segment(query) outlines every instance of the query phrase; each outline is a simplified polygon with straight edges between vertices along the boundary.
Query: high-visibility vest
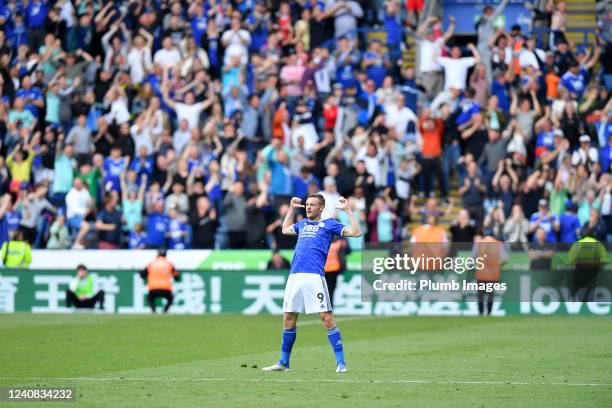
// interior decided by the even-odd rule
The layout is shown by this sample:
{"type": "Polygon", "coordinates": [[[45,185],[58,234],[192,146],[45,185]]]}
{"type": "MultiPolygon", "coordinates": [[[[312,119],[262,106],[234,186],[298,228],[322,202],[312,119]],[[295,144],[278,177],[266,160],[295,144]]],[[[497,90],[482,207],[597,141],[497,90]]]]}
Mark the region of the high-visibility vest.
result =
{"type": "Polygon", "coordinates": [[[177,277],[178,275],[174,269],[174,265],[164,257],[159,257],[147,266],[147,287],[149,291],[157,289],[172,291],[172,281],[173,277],[177,277]]]}
{"type": "Polygon", "coordinates": [[[593,237],[584,237],[572,245],[567,256],[567,262],[572,265],[579,265],[584,267],[605,266],[609,261],[607,250],[603,244],[593,237]]]}
{"type": "Polygon", "coordinates": [[[413,234],[413,242],[420,243],[444,243],[447,241],[447,237],[446,230],[442,227],[436,225],[432,225],[426,224],[427,225],[422,225],[414,229],[413,234]]]}
{"type": "Polygon", "coordinates": [[[331,243],[324,269],[325,272],[339,272],[341,268],[340,253],[342,249],[342,240],[337,240],[331,243]]]}
{"type": "Polygon", "coordinates": [[[494,238],[492,237],[485,237],[477,243],[477,249],[476,257],[479,257],[482,262],[482,268],[478,268],[478,262],[476,266],[475,276],[477,280],[495,282],[499,281],[501,276],[502,256],[502,243],[494,238]]]}
{"type": "Polygon", "coordinates": [[[76,289],[75,294],[79,297],[81,296],[92,297],[94,293],[93,276],[89,275],[83,279],[76,278],[76,289]]]}
{"type": "Polygon", "coordinates": [[[443,262],[446,255],[447,247],[447,237],[446,230],[442,227],[435,225],[426,224],[418,227],[413,230],[411,245],[411,256],[414,258],[422,258],[427,259],[427,262],[421,265],[420,270],[425,271],[441,271],[443,268],[443,262]]]}
{"type": "Polygon", "coordinates": [[[4,268],[28,268],[31,262],[31,247],[27,242],[19,241],[6,241],[2,246],[0,253],[4,268]]]}

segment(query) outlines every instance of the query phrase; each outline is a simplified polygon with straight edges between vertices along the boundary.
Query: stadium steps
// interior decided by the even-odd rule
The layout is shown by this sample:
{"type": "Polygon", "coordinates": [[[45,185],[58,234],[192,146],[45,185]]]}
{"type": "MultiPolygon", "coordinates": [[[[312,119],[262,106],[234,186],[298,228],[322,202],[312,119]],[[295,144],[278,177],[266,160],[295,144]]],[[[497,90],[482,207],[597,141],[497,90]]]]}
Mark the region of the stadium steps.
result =
{"type": "MultiPolygon", "coordinates": [[[[402,64],[405,66],[415,66],[416,41],[415,36],[405,33],[405,42],[407,46],[402,49],[402,64]]],[[[382,28],[380,31],[373,31],[367,33],[367,43],[366,48],[370,48],[369,47],[372,41],[376,39],[380,41],[383,45],[383,49],[387,51],[385,44],[386,44],[387,34],[382,28]]]]}
{"type": "MultiPolygon", "coordinates": [[[[444,203],[439,203],[440,209],[445,212],[443,214],[439,219],[439,225],[448,230],[454,221],[457,220],[458,214],[462,208],[462,202],[461,197],[458,191],[456,178],[451,179],[451,189],[448,196],[452,199],[453,203],[450,211],[446,211],[448,207],[444,203]]],[[[422,225],[421,220],[419,216],[412,216],[412,222],[408,223],[408,227],[410,231],[419,226],[422,225]]],[[[416,201],[416,207],[420,209],[423,208],[427,200],[427,197],[418,197],[416,201]]],[[[438,193],[436,190],[436,196],[438,193]]]]}
{"type": "MultiPolygon", "coordinates": [[[[596,4],[595,0],[566,0],[566,8],[567,12],[566,27],[568,29],[581,29],[594,30],[596,27],[596,4]]],[[[567,32],[566,36],[573,44],[584,44],[584,34],[581,32],[567,32]]],[[[587,39],[592,40],[592,37],[587,39]]]]}

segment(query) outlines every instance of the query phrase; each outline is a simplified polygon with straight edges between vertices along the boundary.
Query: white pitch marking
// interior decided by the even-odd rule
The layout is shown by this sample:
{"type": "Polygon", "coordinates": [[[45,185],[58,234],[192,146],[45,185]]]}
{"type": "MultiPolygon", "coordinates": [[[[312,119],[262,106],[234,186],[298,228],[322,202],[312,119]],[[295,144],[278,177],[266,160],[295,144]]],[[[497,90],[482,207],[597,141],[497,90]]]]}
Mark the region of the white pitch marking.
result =
{"type": "MultiPolygon", "coordinates": [[[[372,319],[372,317],[370,316],[362,316],[342,317],[338,317],[334,316],[335,321],[338,323],[342,323],[351,321],[368,320],[372,319]]],[[[297,327],[304,326],[316,325],[320,325],[322,324],[320,320],[318,319],[311,320],[311,319],[300,322],[298,318],[298,322],[297,327]]]]}
{"type": "Polygon", "coordinates": [[[302,379],[280,378],[165,378],[125,377],[0,377],[0,380],[25,380],[40,381],[44,380],[55,381],[107,381],[163,382],[173,381],[178,382],[276,382],[329,383],[390,384],[420,384],[463,385],[505,385],[560,386],[595,387],[612,387],[612,383],[571,383],[567,382],[539,383],[503,381],[483,381],[451,380],[447,381],[439,380],[368,380],[346,379],[302,379]]]}

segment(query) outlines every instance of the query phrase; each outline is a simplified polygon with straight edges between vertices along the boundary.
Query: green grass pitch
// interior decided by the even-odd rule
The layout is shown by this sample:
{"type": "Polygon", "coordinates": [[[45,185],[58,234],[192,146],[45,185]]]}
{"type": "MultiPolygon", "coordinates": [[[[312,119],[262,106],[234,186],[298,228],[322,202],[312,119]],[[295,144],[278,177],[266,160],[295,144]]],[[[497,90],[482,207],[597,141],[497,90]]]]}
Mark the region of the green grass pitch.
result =
{"type": "Polygon", "coordinates": [[[314,317],[302,318],[292,356],[292,371],[285,373],[264,373],[259,369],[278,360],[281,332],[280,317],[224,315],[210,316],[134,316],[79,313],[71,315],[37,315],[19,313],[0,316],[0,386],[76,387],[77,403],[0,404],[0,408],[5,406],[130,407],[281,407],[300,406],[353,407],[564,407],[612,407],[612,320],[608,317],[517,317],[495,318],[397,317],[339,317],[349,370],[346,374],[335,374],[335,362],[325,331],[314,317]]]}

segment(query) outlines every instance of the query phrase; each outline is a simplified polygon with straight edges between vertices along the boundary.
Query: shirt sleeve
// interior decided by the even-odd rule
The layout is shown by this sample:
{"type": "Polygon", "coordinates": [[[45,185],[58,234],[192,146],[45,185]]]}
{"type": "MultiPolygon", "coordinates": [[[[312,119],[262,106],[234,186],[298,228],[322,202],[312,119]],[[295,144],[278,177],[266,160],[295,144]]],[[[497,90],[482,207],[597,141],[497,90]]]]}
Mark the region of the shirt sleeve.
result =
{"type": "Polygon", "coordinates": [[[330,219],[326,220],[326,227],[335,235],[342,236],[343,232],[346,227],[341,223],[334,219],[330,218],[330,219]]]}
{"type": "Polygon", "coordinates": [[[462,65],[463,65],[467,68],[474,66],[476,62],[476,59],[473,57],[464,57],[466,58],[462,58],[462,65]]]}
{"type": "Polygon", "coordinates": [[[296,234],[299,234],[299,230],[303,223],[303,221],[300,221],[300,222],[293,224],[293,229],[296,234]]]}
{"type": "Polygon", "coordinates": [[[446,57],[439,57],[438,60],[438,64],[444,67],[445,68],[449,67],[452,62],[452,61],[450,58],[446,57]]]}

